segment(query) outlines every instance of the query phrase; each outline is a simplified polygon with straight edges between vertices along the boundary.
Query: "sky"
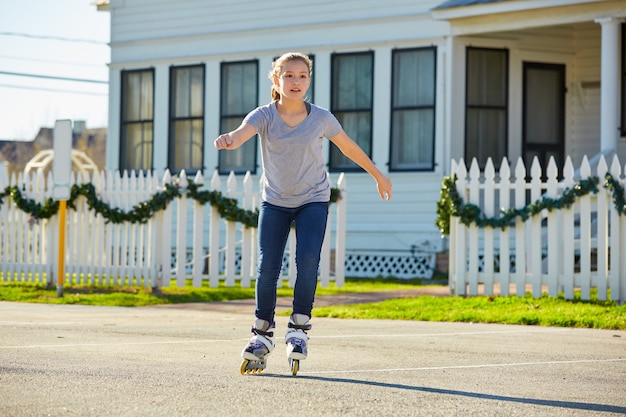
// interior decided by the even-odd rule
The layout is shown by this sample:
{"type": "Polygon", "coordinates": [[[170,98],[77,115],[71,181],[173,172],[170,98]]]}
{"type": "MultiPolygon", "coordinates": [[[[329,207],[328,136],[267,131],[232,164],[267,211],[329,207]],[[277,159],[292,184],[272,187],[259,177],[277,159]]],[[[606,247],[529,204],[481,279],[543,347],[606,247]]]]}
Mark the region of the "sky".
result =
{"type": "Polygon", "coordinates": [[[85,121],[87,128],[107,127],[108,117],[108,69],[107,64],[110,60],[110,50],[108,44],[110,37],[110,16],[108,12],[97,11],[91,0],[24,0],[14,1],[2,0],[0,4],[0,140],[33,140],[41,127],[54,127],[55,120],[66,119],[85,121]]]}

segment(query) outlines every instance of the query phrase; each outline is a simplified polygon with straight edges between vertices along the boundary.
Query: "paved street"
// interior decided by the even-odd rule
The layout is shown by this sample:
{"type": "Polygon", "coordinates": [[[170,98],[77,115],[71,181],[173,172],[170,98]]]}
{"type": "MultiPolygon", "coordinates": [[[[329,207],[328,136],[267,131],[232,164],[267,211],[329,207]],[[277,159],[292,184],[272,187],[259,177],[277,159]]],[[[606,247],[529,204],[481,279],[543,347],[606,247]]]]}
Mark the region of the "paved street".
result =
{"type": "Polygon", "coordinates": [[[240,353],[248,338],[252,312],[250,305],[231,304],[229,309],[208,304],[177,307],[118,308],[62,305],[58,306],[0,302],[0,417],[69,416],[370,416],[606,416],[626,414],[626,332],[522,326],[313,318],[309,356],[297,377],[290,376],[282,339],[288,318],[279,316],[277,346],[263,375],[239,375],[240,353]]]}

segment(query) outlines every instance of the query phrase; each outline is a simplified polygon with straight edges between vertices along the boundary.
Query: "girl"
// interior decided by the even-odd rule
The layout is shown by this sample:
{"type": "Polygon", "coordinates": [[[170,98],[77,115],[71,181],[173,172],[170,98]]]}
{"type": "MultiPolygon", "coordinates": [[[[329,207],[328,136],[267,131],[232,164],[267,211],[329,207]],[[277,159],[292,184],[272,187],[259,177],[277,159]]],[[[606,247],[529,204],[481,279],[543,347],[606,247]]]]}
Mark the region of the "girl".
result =
{"type": "Polygon", "coordinates": [[[285,339],[293,375],[297,373],[300,359],[305,359],[307,354],[307,332],[311,327],[310,322],[316,288],[321,249],[325,233],[330,195],[330,185],[324,163],[322,144],[324,138],[328,138],[349,158],[370,174],[376,182],[378,192],[382,200],[390,200],[392,188],[391,180],[379,170],[361,148],[345,133],[337,119],[327,110],[304,101],[310,82],[313,62],[303,53],[289,52],[274,61],[269,77],[272,82],[270,103],[257,108],[248,114],[238,128],[217,138],[213,143],[217,150],[234,150],[258,133],[260,137],[263,170],[262,197],[258,226],[259,240],[259,264],[256,282],[256,319],[252,329],[253,336],[243,351],[241,373],[260,372],[266,367],[266,358],[274,347],[274,321],[277,282],[282,264],[283,254],[291,225],[295,220],[296,238],[296,260],[297,276],[294,290],[293,309],[285,339]]]}

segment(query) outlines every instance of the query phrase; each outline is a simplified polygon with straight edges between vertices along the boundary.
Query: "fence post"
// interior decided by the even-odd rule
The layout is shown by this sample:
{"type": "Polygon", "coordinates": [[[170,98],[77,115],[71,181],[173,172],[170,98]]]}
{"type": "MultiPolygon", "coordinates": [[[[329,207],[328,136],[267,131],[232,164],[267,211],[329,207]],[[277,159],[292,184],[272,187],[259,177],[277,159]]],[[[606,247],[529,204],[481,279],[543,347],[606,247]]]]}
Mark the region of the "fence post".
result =
{"type": "MultiPolygon", "coordinates": [[[[236,248],[236,222],[232,221],[226,221],[226,246],[225,251],[226,255],[225,260],[225,286],[234,286],[235,282],[236,248]]],[[[236,199],[237,179],[235,173],[231,171],[227,180],[227,196],[230,198],[236,199]]]]}
{"type": "MultiPolygon", "coordinates": [[[[483,275],[484,295],[494,295],[494,263],[495,259],[494,252],[494,229],[490,226],[483,229],[484,242],[483,263],[483,275]]],[[[491,157],[489,157],[484,172],[484,213],[489,218],[493,217],[495,212],[494,208],[495,176],[495,169],[491,157]]]]}
{"type": "MultiPolygon", "coordinates": [[[[609,254],[608,249],[608,234],[609,230],[608,207],[610,197],[606,189],[600,186],[597,196],[597,272],[598,282],[596,283],[598,296],[598,300],[602,301],[607,300],[608,270],[608,258],[609,254]]],[[[601,181],[604,181],[608,168],[604,156],[602,156],[599,161],[597,168],[597,174],[601,181]]]]}
{"type": "MultiPolygon", "coordinates": [[[[500,294],[503,296],[508,296],[511,276],[510,237],[510,228],[499,231],[499,272],[500,294]]],[[[498,189],[499,193],[499,197],[500,207],[507,208],[510,206],[510,192],[511,188],[510,175],[510,167],[506,156],[502,161],[499,172],[500,182],[498,189]]]]}
{"type": "MultiPolygon", "coordinates": [[[[158,250],[160,255],[160,262],[159,266],[162,272],[161,277],[161,286],[169,286],[171,280],[172,272],[171,268],[172,262],[172,204],[169,204],[165,210],[163,210],[161,231],[162,229],[161,239],[158,243],[160,246],[158,250]]],[[[166,170],[162,182],[164,190],[166,184],[171,184],[172,178],[170,171],[166,170]]]]}
{"type": "MultiPolygon", "coordinates": [[[[581,300],[590,300],[590,292],[592,284],[591,273],[591,195],[581,196],[580,207],[579,247],[580,255],[580,278],[581,300]]],[[[580,170],[580,177],[587,178],[591,177],[591,167],[586,156],[584,156],[580,170]]]]}
{"type": "MultiPolygon", "coordinates": [[[[465,296],[467,292],[466,288],[467,276],[467,226],[460,223],[459,217],[453,217],[452,221],[457,232],[457,236],[455,239],[456,244],[453,249],[455,252],[455,276],[453,280],[453,290],[456,295],[465,296]]],[[[466,193],[467,171],[463,158],[461,159],[457,167],[457,181],[456,185],[458,194],[466,201],[466,193]]]]}
{"type": "MultiPolygon", "coordinates": [[[[575,261],[574,257],[575,253],[574,218],[574,206],[567,208],[563,208],[561,219],[561,236],[562,234],[561,258],[560,267],[563,272],[563,278],[561,283],[563,287],[564,295],[565,299],[570,300],[574,300],[574,265],[575,261]]],[[[574,168],[570,157],[568,155],[563,171],[563,179],[562,183],[565,188],[571,188],[574,184],[574,168]]]]}
{"type": "MultiPolygon", "coordinates": [[[[203,235],[204,231],[203,224],[203,212],[204,208],[202,204],[197,201],[194,201],[193,208],[193,245],[192,252],[192,277],[194,287],[202,287],[203,258],[203,235]]],[[[196,174],[193,183],[199,188],[203,187],[204,181],[201,171],[199,170],[196,174]]]]}
{"type": "MultiPolygon", "coordinates": [[[[455,295],[456,274],[457,276],[456,263],[456,250],[455,252],[458,229],[457,227],[458,223],[458,218],[454,216],[450,216],[449,220],[448,241],[448,259],[449,263],[448,270],[448,285],[450,293],[455,295]]],[[[457,170],[457,160],[451,159],[450,178],[454,180],[457,170]]]]}
{"type": "MultiPolygon", "coordinates": [[[[242,235],[241,256],[241,264],[240,269],[241,281],[240,283],[241,287],[250,287],[253,274],[252,266],[254,253],[252,253],[254,236],[252,228],[241,224],[242,235]]],[[[243,187],[242,208],[246,210],[254,210],[253,186],[252,177],[249,171],[247,171],[243,181],[243,187]]]]}
{"type": "MultiPolygon", "coordinates": [[[[469,256],[469,268],[467,276],[467,280],[469,285],[469,295],[478,295],[478,289],[479,257],[479,230],[476,224],[472,223],[468,228],[469,256]]],[[[480,192],[479,188],[480,178],[480,171],[477,160],[475,157],[470,165],[469,178],[469,202],[480,207],[480,192]]]]}
{"type": "MultiPolygon", "coordinates": [[[[547,246],[548,244],[547,252],[548,274],[547,272],[548,288],[548,293],[550,297],[557,297],[559,288],[560,264],[559,260],[562,259],[562,244],[560,244],[561,237],[560,230],[561,210],[552,211],[548,212],[547,219],[547,246]]],[[[558,171],[554,158],[550,157],[547,169],[547,187],[546,196],[554,199],[558,198],[558,185],[557,181],[558,171]]]]}
{"type": "MultiPolygon", "coordinates": [[[[209,271],[210,287],[214,288],[219,286],[220,245],[220,216],[217,208],[211,206],[210,210],[209,235],[209,271]]],[[[219,191],[221,187],[221,183],[218,171],[215,169],[211,182],[211,190],[215,191],[219,191]]]]}
{"type": "MultiPolygon", "coordinates": [[[[8,235],[8,226],[12,203],[7,199],[5,203],[0,206],[0,240],[5,243],[0,254],[0,267],[3,272],[3,276],[4,280],[7,280],[8,267],[7,266],[9,249],[7,243],[9,242],[8,235]]],[[[5,163],[0,164],[0,189],[4,190],[6,187],[11,185],[9,181],[5,163]]],[[[48,259],[44,259],[45,263],[49,265],[48,259]]]]}
{"type": "MultiPolygon", "coordinates": [[[[526,243],[530,245],[529,250],[529,258],[531,265],[531,271],[532,293],[534,298],[540,298],[542,294],[542,238],[541,221],[542,213],[530,219],[530,236],[526,243]]],[[[531,166],[531,202],[539,201],[542,192],[541,173],[541,167],[538,158],[535,157],[531,166]]]]}
{"type": "Polygon", "coordinates": [[[185,191],[188,186],[188,182],[186,174],[184,170],[182,170],[179,177],[179,181],[178,185],[182,191],[182,196],[178,198],[177,215],[176,242],[176,278],[177,286],[182,287],[186,286],[186,263],[187,245],[186,241],[187,229],[187,198],[185,194],[185,191]]]}
{"type": "Polygon", "coordinates": [[[339,197],[336,203],[336,224],[335,263],[335,285],[338,287],[343,287],[345,280],[345,256],[346,234],[347,212],[348,196],[347,185],[347,181],[344,173],[342,172],[339,176],[337,183],[337,187],[339,190],[339,197]]]}
{"type": "MultiPolygon", "coordinates": [[[[517,219],[515,225],[515,284],[517,296],[521,297],[525,296],[527,261],[526,241],[527,242],[525,233],[526,225],[521,219],[517,219]]],[[[515,171],[515,209],[521,209],[526,206],[526,168],[521,157],[517,161],[515,171]]]]}
{"type": "MultiPolygon", "coordinates": [[[[623,231],[621,225],[623,219],[616,210],[615,205],[611,201],[609,210],[611,222],[610,223],[611,230],[610,237],[610,264],[609,281],[611,292],[611,299],[619,303],[623,302],[624,298],[622,291],[624,290],[620,285],[620,273],[625,274],[620,267],[620,263],[624,262],[622,256],[622,246],[624,243],[623,231]]],[[[617,155],[615,155],[611,164],[610,172],[612,176],[616,181],[620,182],[620,165],[617,155]]],[[[617,190],[612,191],[617,193],[617,190]]]]}
{"type": "Polygon", "coordinates": [[[333,208],[334,204],[329,204],[328,210],[327,221],[325,231],[325,236],[322,244],[320,261],[319,268],[319,282],[322,287],[328,287],[330,280],[330,258],[331,250],[330,246],[331,236],[331,224],[333,216],[333,208]]]}

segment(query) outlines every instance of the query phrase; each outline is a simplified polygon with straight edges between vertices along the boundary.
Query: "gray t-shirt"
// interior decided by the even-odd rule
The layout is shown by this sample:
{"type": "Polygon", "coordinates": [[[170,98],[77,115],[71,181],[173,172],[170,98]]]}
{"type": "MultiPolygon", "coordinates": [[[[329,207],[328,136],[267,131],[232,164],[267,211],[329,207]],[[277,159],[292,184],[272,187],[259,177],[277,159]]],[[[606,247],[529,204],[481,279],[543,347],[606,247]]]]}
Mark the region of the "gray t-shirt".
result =
{"type": "Polygon", "coordinates": [[[260,137],[262,160],[264,175],[262,183],[262,198],[269,203],[278,206],[292,208],[313,202],[328,202],[330,198],[330,186],[322,148],[323,138],[332,138],[341,132],[342,127],[333,114],[326,109],[311,104],[311,110],[306,119],[294,127],[289,127],[282,119],[276,108],[276,101],[257,108],[247,115],[243,122],[253,126],[260,137]]]}

